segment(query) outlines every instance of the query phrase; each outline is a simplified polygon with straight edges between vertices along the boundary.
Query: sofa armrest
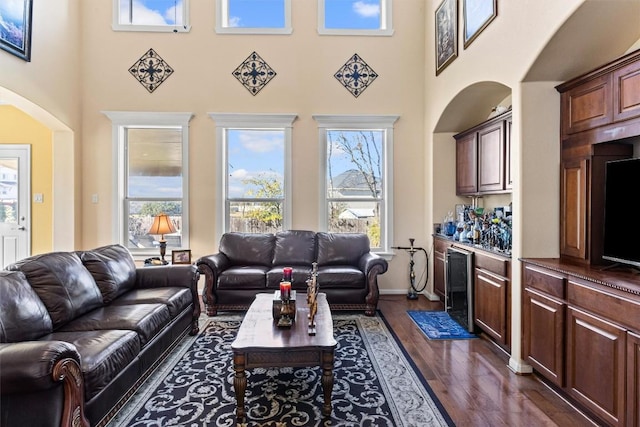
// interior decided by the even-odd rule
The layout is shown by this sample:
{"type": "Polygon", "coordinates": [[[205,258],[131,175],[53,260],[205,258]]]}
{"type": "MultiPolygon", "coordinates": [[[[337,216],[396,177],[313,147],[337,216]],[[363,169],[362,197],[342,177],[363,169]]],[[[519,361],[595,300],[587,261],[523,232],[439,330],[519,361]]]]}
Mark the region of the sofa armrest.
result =
{"type": "Polygon", "coordinates": [[[140,289],[147,288],[178,287],[185,287],[190,289],[193,305],[192,325],[190,335],[196,335],[199,331],[199,325],[198,321],[201,313],[201,307],[198,292],[198,282],[200,273],[196,266],[191,264],[186,265],[168,265],[136,268],[136,276],[135,287],[140,289]]]}
{"type": "MultiPolygon", "coordinates": [[[[84,414],[84,382],[81,370],[80,355],[72,344],[60,341],[27,341],[14,343],[0,343],[0,388],[4,396],[8,395],[30,393],[52,389],[63,386],[63,401],[61,402],[62,426],[90,426],[84,414]]],[[[46,405],[55,405],[55,394],[52,390],[52,402],[41,402],[46,405]]]]}
{"type": "Polygon", "coordinates": [[[367,293],[365,297],[365,305],[366,303],[365,315],[371,316],[375,315],[379,298],[379,290],[377,280],[377,276],[386,272],[388,268],[388,263],[385,259],[374,253],[368,252],[363,255],[359,260],[358,265],[360,270],[364,272],[367,289],[367,293]]]}
{"type": "Polygon", "coordinates": [[[215,316],[217,313],[215,308],[218,299],[216,287],[220,274],[230,266],[231,262],[223,253],[217,253],[211,255],[203,256],[196,261],[196,265],[198,269],[205,277],[205,284],[203,292],[203,301],[205,305],[208,316],[215,316]]]}

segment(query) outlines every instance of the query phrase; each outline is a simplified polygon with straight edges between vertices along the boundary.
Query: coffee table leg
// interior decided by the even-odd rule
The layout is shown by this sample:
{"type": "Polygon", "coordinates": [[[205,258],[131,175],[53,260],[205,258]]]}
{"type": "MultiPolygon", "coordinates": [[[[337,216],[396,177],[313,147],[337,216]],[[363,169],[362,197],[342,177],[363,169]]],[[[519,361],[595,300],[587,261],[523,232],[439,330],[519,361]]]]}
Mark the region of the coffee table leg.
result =
{"type": "Polygon", "coordinates": [[[244,402],[247,380],[245,370],[245,354],[234,354],[234,368],[235,372],[234,381],[234,389],[235,391],[237,404],[236,413],[237,420],[243,420],[245,416],[245,409],[244,402]]]}
{"type": "Polygon", "coordinates": [[[322,381],[324,400],[322,411],[323,416],[327,417],[331,416],[332,408],[331,401],[334,379],[333,375],[334,357],[334,351],[323,351],[322,356],[322,381]]]}

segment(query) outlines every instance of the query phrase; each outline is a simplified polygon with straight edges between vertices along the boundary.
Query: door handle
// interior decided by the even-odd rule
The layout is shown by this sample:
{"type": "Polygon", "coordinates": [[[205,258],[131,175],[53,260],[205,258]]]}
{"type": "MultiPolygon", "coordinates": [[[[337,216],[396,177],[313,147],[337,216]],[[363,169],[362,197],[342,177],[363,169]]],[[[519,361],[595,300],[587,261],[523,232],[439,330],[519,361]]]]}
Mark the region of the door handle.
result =
{"type": "Polygon", "coordinates": [[[26,227],[24,226],[19,226],[18,225],[17,230],[23,231],[26,230],[26,227]]]}

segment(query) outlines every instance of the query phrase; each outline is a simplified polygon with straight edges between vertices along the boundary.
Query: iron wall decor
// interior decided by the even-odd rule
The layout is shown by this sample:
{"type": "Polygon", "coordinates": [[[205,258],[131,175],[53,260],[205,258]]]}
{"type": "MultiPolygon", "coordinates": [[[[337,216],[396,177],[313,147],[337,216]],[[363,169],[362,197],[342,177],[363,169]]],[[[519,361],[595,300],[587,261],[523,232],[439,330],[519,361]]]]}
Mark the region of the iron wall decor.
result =
{"type": "Polygon", "coordinates": [[[435,29],[436,33],[435,37],[436,67],[436,75],[439,75],[445,67],[449,65],[457,56],[458,52],[457,41],[457,0],[443,0],[436,10],[435,15],[435,29]]]}
{"type": "Polygon", "coordinates": [[[333,76],[356,98],[378,77],[377,73],[357,54],[354,54],[333,76]]]}
{"type": "Polygon", "coordinates": [[[30,63],[31,55],[31,35],[32,13],[32,0],[14,0],[12,1],[0,1],[0,48],[30,63]]]}
{"type": "Polygon", "coordinates": [[[151,93],[169,77],[173,74],[174,70],[152,49],[149,49],[134,65],[130,67],[129,72],[151,93]]]}
{"type": "Polygon", "coordinates": [[[464,31],[463,44],[465,49],[469,46],[484,29],[494,20],[497,15],[497,0],[462,0],[463,2],[464,31]]]}
{"type": "Polygon", "coordinates": [[[235,78],[254,96],[258,94],[276,75],[276,73],[255,51],[245,59],[232,73],[235,78]]]}

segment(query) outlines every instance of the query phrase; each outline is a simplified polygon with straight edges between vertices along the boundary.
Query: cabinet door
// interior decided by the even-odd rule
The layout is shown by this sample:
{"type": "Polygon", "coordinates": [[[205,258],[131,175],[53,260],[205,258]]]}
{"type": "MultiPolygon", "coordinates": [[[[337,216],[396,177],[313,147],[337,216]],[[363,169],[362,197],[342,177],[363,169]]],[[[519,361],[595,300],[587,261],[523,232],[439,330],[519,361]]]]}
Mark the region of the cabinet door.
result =
{"type": "Polygon", "coordinates": [[[474,297],[474,321],[481,329],[496,340],[499,344],[507,344],[508,340],[507,333],[507,280],[501,277],[482,269],[475,268],[474,297]]]}
{"type": "Polygon", "coordinates": [[[562,132],[564,138],[568,135],[608,124],[612,122],[612,108],[613,98],[611,86],[611,75],[607,74],[588,81],[561,94],[561,112],[562,132]]]}
{"type": "Polygon", "coordinates": [[[478,189],[477,184],[477,148],[476,133],[471,133],[456,140],[456,195],[471,195],[477,193],[478,189]]]}
{"type": "Polygon", "coordinates": [[[626,331],[618,326],[595,317],[589,314],[569,306],[567,310],[568,316],[567,327],[567,388],[570,395],[609,424],[613,426],[623,426],[625,415],[625,391],[626,331]]]}
{"type": "Polygon", "coordinates": [[[613,72],[613,81],[614,103],[613,120],[616,121],[626,120],[640,116],[640,62],[634,62],[613,72]]]}
{"type": "Polygon", "coordinates": [[[640,335],[629,332],[627,334],[627,399],[626,426],[640,426],[640,335]]]}
{"type": "Polygon", "coordinates": [[[501,121],[479,130],[477,138],[478,144],[478,192],[491,192],[500,191],[505,189],[504,181],[505,177],[504,170],[504,121],[501,121]]]}
{"type": "Polygon", "coordinates": [[[586,233],[588,197],[588,159],[579,159],[573,160],[563,161],[561,165],[561,187],[560,254],[585,259],[587,254],[586,245],[586,233]]]}
{"type": "Polygon", "coordinates": [[[542,375],[560,387],[564,386],[564,346],[565,312],[566,304],[548,297],[527,287],[524,294],[523,303],[523,357],[542,375]]]}

